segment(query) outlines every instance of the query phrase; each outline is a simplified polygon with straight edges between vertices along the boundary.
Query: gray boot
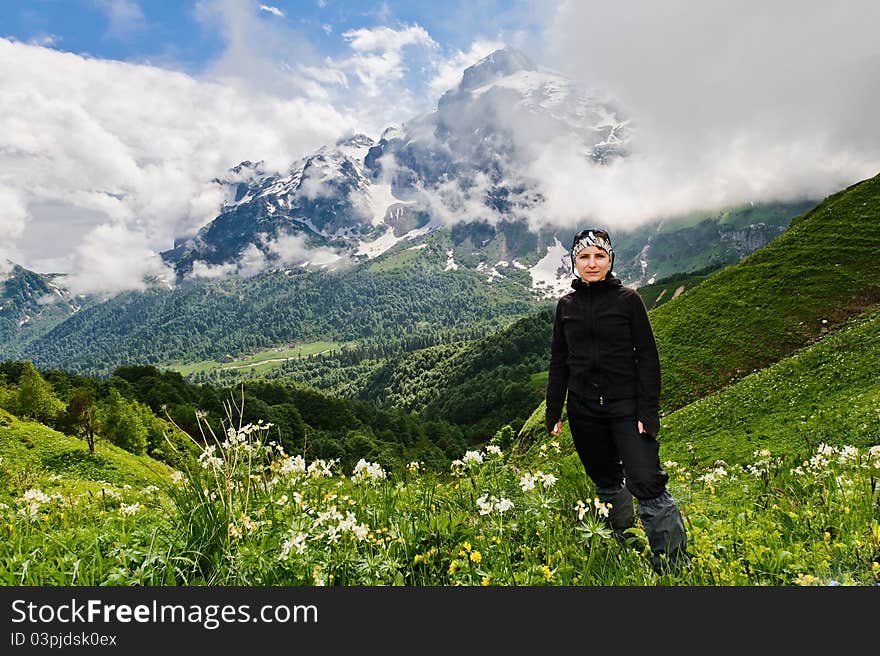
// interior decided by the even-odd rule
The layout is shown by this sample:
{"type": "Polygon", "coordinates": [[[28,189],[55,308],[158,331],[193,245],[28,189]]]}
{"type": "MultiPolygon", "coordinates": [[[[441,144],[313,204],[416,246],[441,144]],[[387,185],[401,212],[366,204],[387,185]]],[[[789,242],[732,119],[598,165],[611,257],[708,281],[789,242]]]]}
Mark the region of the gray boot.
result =
{"type": "Polygon", "coordinates": [[[660,495],[649,500],[638,500],[638,510],[652,553],[652,565],[657,574],[669,571],[678,571],[690,568],[690,559],[686,550],[686,535],[681,515],[678,506],[667,490],[660,495]]]}
{"type": "Polygon", "coordinates": [[[633,527],[635,523],[635,515],[632,495],[624,484],[617,488],[597,488],[597,495],[602,503],[611,504],[611,508],[607,520],[614,533],[619,542],[626,542],[628,537],[625,533],[626,530],[633,527]]]}

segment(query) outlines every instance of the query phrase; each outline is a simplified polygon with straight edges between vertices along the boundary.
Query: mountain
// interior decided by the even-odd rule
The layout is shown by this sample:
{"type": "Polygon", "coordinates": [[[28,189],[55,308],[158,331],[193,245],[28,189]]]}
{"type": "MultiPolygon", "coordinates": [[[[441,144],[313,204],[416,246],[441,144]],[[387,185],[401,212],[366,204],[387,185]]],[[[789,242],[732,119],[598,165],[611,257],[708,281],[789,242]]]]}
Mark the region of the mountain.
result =
{"type": "MultiPolygon", "coordinates": [[[[0,279],[0,343],[4,343],[11,347],[38,338],[95,300],[82,296],[75,296],[62,285],[63,275],[55,273],[40,274],[10,262],[10,270],[5,279],[0,279]]],[[[15,352],[10,348],[10,356],[15,352]]]]}
{"type": "MultiPolygon", "coordinates": [[[[344,342],[371,340],[388,341],[454,327],[465,328],[494,325],[534,312],[541,303],[523,296],[521,286],[507,280],[488,281],[481,273],[465,270],[440,272],[418,261],[411,265],[387,271],[371,271],[364,265],[337,272],[273,271],[246,278],[235,276],[214,280],[185,281],[172,289],[155,288],[142,292],[127,292],[81,311],[46,334],[21,346],[20,355],[41,367],[57,367],[81,373],[105,375],[118,366],[223,357],[286,344],[325,340],[344,342]]],[[[0,357],[12,357],[6,345],[0,344],[0,357]]]]}
{"type": "MultiPolygon", "coordinates": [[[[637,135],[621,107],[597,92],[582,90],[564,76],[531,63],[521,52],[500,49],[464,71],[461,82],[439,99],[435,110],[385,130],[377,142],[365,135],[349,135],[302,158],[284,172],[268,171],[262,162],[242,162],[214,181],[228,193],[220,214],[195,235],[177,240],[162,256],[177,272],[176,289],[125,293],[87,312],[66,311],[61,304],[37,314],[34,304],[9,310],[0,357],[30,356],[36,363],[98,373],[139,358],[150,363],[232,357],[297,341],[320,339],[398,339],[415,331],[465,331],[467,321],[505,323],[567,293],[571,279],[568,250],[573,229],[551,225],[532,228],[527,214],[544,201],[537,186],[524,171],[536,145],[558,137],[576,141],[587,160],[597,167],[626,156],[637,135]],[[395,335],[390,322],[375,313],[365,319],[364,299],[397,299],[402,290],[421,295],[417,302],[401,301],[401,307],[420,314],[405,314],[395,335]],[[452,312],[448,294],[471,290],[472,298],[455,300],[452,312]],[[503,289],[498,302],[477,306],[503,289]],[[429,276],[433,285],[415,280],[420,274],[429,276]],[[321,307],[328,307],[334,318],[324,319],[321,307]]],[[[650,222],[634,230],[614,232],[617,276],[638,288],[672,275],[716,268],[739,260],[776,237],[793,218],[815,203],[758,204],[650,222]]],[[[376,301],[389,317],[399,317],[401,309],[376,301]]]]}
{"type": "MultiPolygon", "coordinates": [[[[560,226],[529,227],[528,215],[544,201],[538,183],[526,173],[538,149],[555,138],[577,143],[585,159],[599,166],[627,156],[634,134],[624,110],[612,99],[596,91],[582,89],[559,73],[533,64],[522,52],[504,47],[464,70],[460,84],[440,96],[436,109],[385,130],[377,141],[358,133],[304,156],[284,172],[265,171],[262,163],[243,162],[215,182],[226,190],[227,199],[218,216],[191,238],[179,240],[161,256],[175,268],[179,279],[253,273],[271,268],[302,267],[311,270],[330,270],[397,250],[440,244],[442,248],[426,249],[418,255],[449,269],[460,266],[481,272],[489,278],[517,275],[532,292],[551,299],[566,291],[570,280],[567,251],[573,229],[560,226]]],[[[728,209],[717,213],[649,223],[630,232],[619,231],[618,275],[637,286],[662,276],[736,261],[773,238],[798,214],[813,205],[815,201],[728,209]]]]}

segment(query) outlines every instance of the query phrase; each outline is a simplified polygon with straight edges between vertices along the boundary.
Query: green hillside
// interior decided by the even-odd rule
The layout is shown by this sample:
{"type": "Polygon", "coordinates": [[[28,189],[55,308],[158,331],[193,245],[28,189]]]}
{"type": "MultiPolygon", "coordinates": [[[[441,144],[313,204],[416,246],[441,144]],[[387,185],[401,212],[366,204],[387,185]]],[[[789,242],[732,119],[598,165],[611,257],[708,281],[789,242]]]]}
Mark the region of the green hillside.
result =
{"type": "MultiPolygon", "coordinates": [[[[841,326],[880,299],[880,260],[875,256],[880,243],[880,174],[826,198],[812,210],[794,220],[781,236],[738,263],[721,269],[675,299],[649,311],[660,353],[662,372],[661,414],[667,414],[788,356],[841,326]]],[[[540,437],[545,428],[536,419],[543,416],[545,405],[542,401],[522,430],[521,441],[523,446],[540,437]]]]}
{"type": "MultiPolygon", "coordinates": [[[[880,360],[880,306],[874,306],[842,328],[828,333],[814,343],[771,365],[661,418],[661,458],[704,469],[719,460],[729,464],[750,462],[756,451],[767,450],[775,454],[785,454],[788,466],[796,466],[823,444],[839,447],[850,445],[862,448],[880,444],[880,379],[877,375],[877,364],[880,360]]],[[[551,439],[544,429],[544,412],[542,404],[532,415],[521,432],[521,444],[526,462],[537,454],[536,450],[551,439]]],[[[562,443],[570,444],[568,425],[565,421],[562,443]]]]}
{"type": "Polygon", "coordinates": [[[758,369],[771,364],[841,325],[880,299],[880,259],[876,258],[880,243],[880,175],[830,196],[809,212],[793,220],[786,232],[736,265],[721,270],[690,291],[650,312],[660,351],[663,376],[662,408],[667,412],[680,407],[758,369]]]}
{"type": "Polygon", "coordinates": [[[32,485],[49,483],[43,491],[49,493],[84,493],[98,499],[105,489],[120,490],[127,486],[140,489],[152,485],[157,485],[167,478],[173,470],[165,464],[145,455],[135,455],[104,440],[96,442],[96,453],[90,454],[85,440],[66,435],[36,422],[21,420],[0,408],[0,499],[8,500],[10,494],[22,491],[32,485]]]}
{"type": "MultiPolygon", "coordinates": [[[[218,281],[187,282],[172,290],[154,288],[146,292],[126,292],[102,304],[81,311],[40,338],[21,346],[18,358],[31,360],[37,367],[56,367],[80,373],[106,375],[123,364],[205,360],[248,353],[293,342],[325,340],[345,342],[375,338],[397,338],[450,326],[476,324],[531,314],[539,304],[524,295],[521,285],[503,280],[490,283],[480,272],[462,271],[437,272],[418,265],[392,271],[368,272],[361,267],[334,273],[290,273],[275,271],[248,278],[233,277],[218,281]]],[[[7,357],[8,344],[0,344],[0,358],[7,357]]]]}

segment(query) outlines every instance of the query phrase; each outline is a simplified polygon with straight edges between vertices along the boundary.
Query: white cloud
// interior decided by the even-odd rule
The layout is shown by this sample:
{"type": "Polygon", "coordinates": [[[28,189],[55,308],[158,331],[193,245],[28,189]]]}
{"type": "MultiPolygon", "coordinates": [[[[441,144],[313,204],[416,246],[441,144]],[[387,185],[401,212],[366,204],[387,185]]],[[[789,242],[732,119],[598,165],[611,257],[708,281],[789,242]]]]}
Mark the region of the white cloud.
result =
{"type": "Polygon", "coordinates": [[[335,268],[346,263],[346,259],[336,253],[333,249],[325,247],[309,248],[306,244],[304,235],[298,234],[283,234],[273,241],[269,239],[265,233],[259,237],[263,249],[258,248],[256,244],[248,244],[239,257],[237,261],[214,265],[201,261],[195,261],[188,278],[216,279],[233,274],[245,277],[251,277],[269,268],[286,265],[335,268]]]}
{"type": "Polygon", "coordinates": [[[562,143],[549,144],[534,162],[533,172],[541,176],[550,201],[548,213],[577,221],[579,216],[628,225],[656,217],[750,201],[818,198],[880,171],[880,132],[873,129],[880,100],[880,41],[876,37],[880,6],[872,0],[854,0],[841,5],[775,0],[749,6],[717,0],[695,3],[679,0],[658,3],[648,0],[617,4],[590,1],[558,3],[546,27],[545,40],[551,63],[585,85],[610,91],[633,120],[632,158],[607,168],[590,166],[562,143]]]}
{"type": "Polygon", "coordinates": [[[16,190],[0,184],[0,235],[6,239],[18,238],[23,234],[27,215],[27,209],[24,201],[20,193],[16,190]]]}
{"type": "Polygon", "coordinates": [[[266,12],[278,17],[286,17],[283,11],[276,7],[267,5],[260,5],[259,9],[264,12],[266,12]]]}
{"type": "Polygon", "coordinates": [[[107,13],[109,20],[109,24],[106,36],[116,38],[124,38],[128,35],[145,27],[145,17],[139,4],[133,0],[94,0],[96,6],[107,13]]]}
{"type": "Polygon", "coordinates": [[[65,234],[64,224],[73,215],[94,225],[121,223],[143,235],[152,250],[170,249],[174,238],[191,234],[216,215],[223,198],[220,189],[209,181],[242,160],[265,161],[268,169],[284,169],[295,159],[353,129],[352,122],[328,104],[298,97],[285,98],[217,83],[199,81],[187,75],[154,67],[93,59],[0,39],[0,164],[0,189],[13,198],[0,215],[3,227],[1,240],[9,250],[18,238],[29,246],[22,264],[61,257],[60,248],[70,253],[75,243],[35,243],[29,232],[47,224],[58,225],[57,234],[65,234]]]}
{"type": "Polygon", "coordinates": [[[129,289],[145,289],[148,284],[144,279],[149,277],[159,281],[173,281],[174,274],[149,245],[147,237],[121,224],[112,225],[106,224],[94,228],[80,245],[75,248],[75,272],[65,276],[63,284],[75,294],[100,293],[110,295],[129,289]]]}

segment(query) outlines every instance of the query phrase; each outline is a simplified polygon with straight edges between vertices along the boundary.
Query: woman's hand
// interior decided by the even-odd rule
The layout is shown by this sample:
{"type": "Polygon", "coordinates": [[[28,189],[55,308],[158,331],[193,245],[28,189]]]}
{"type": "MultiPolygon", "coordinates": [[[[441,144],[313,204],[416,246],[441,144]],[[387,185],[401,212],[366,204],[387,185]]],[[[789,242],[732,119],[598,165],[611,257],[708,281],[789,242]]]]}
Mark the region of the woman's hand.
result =
{"type": "Polygon", "coordinates": [[[550,433],[551,435],[555,437],[560,435],[562,431],[562,422],[558,421],[555,425],[553,429],[550,433]]]}

